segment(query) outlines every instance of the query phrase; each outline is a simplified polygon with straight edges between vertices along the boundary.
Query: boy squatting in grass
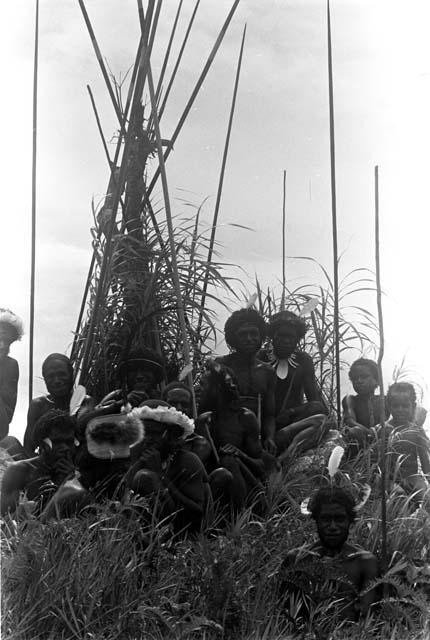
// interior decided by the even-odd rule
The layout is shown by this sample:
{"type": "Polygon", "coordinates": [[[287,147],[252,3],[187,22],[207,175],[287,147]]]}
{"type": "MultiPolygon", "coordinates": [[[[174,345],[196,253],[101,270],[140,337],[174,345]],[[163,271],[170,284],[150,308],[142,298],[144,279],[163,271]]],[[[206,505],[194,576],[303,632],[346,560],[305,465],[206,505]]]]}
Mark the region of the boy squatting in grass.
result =
{"type": "Polygon", "coordinates": [[[332,618],[355,621],[362,615],[365,616],[378,598],[377,589],[367,587],[378,575],[379,570],[377,558],[370,552],[348,542],[349,531],[358,509],[353,498],[347,490],[337,487],[325,487],[318,490],[309,501],[308,510],[315,522],[319,540],[288,552],[280,570],[280,588],[284,603],[288,606],[288,597],[293,594],[301,596],[302,608],[299,612],[301,618],[308,619],[313,608],[322,604],[321,612],[332,618]]]}
{"type": "Polygon", "coordinates": [[[391,385],[388,390],[387,397],[387,407],[391,415],[390,420],[386,423],[387,435],[387,453],[391,480],[395,481],[395,469],[398,464],[398,483],[408,495],[414,495],[414,500],[419,503],[423,501],[429,486],[426,480],[430,478],[430,441],[421,425],[417,424],[415,419],[416,413],[416,393],[412,384],[405,382],[399,382],[391,385]],[[419,461],[422,473],[419,473],[419,461]]]}

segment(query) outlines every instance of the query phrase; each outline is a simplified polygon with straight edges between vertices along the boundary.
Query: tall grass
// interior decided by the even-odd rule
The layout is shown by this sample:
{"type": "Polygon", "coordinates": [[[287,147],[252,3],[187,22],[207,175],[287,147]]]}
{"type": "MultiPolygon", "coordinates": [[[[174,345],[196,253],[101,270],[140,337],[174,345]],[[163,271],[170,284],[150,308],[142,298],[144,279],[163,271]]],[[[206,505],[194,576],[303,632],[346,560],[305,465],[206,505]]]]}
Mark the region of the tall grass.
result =
{"type": "MultiPolygon", "coordinates": [[[[292,637],[293,632],[307,633],[311,630],[296,616],[301,602],[288,600],[282,609],[279,570],[285,554],[292,548],[309,541],[315,535],[313,522],[300,513],[299,504],[320,480],[308,469],[302,473],[286,472],[271,479],[267,491],[269,506],[266,516],[260,519],[248,509],[239,514],[224,530],[208,529],[195,540],[180,540],[170,537],[167,524],[154,525],[143,502],[126,505],[110,503],[83,517],[42,524],[35,520],[19,524],[14,535],[3,539],[3,639],[8,640],[95,638],[108,640],[153,638],[192,639],[268,639],[292,637]]],[[[389,597],[359,624],[334,624],[331,610],[311,610],[311,618],[318,619],[318,629],[328,629],[333,638],[423,639],[429,627],[430,581],[429,512],[421,509],[412,515],[407,498],[391,493],[388,502],[388,546],[390,566],[379,582],[389,584],[389,597]]],[[[380,550],[380,503],[374,496],[359,516],[352,533],[352,541],[376,553],[380,550]]],[[[355,480],[363,480],[363,469],[350,466],[344,470],[355,480]]],[[[318,567],[311,565],[308,570],[315,573],[318,567]]]]}

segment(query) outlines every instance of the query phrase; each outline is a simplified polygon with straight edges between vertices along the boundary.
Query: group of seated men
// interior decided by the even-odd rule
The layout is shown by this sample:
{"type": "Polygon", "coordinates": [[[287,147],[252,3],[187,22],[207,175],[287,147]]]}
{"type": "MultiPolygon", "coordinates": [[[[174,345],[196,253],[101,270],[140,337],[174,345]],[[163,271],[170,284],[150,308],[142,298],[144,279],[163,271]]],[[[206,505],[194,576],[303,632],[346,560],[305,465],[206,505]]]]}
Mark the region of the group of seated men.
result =
{"type": "MultiPolygon", "coordinates": [[[[316,381],[312,357],[297,348],[307,329],[303,319],[288,311],[278,312],[267,323],[254,308],[236,310],[225,323],[225,339],[232,353],[209,362],[198,386],[198,415],[193,418],[194,390],[177,380],[165,385],[163,359],[148,347],[130,353],[118,366],[118,388],[98,402],[84,393],[73,393],[73,370],[70,360],[62,354],[50,354],[43,363],[42,374],[49,394],[31,400],[23,446],[3,428],[0,444],[17,459],[7,467],[2,484],[1,515],[13,514],[18,509],[21,491],[25,491],[40,519],[72,515],[99,500],[121,498],[127,491],[148,499],[161,518],[170,517],[175,531],[196,532],[210,513],[214,500],[236,512],[249,503],[265,512],[264,482],[273,469],[288,464],[323,441],[333,423],[316,381]],[[271,341],[269,350],[261,348],[268,337],[271,341]]],[[[400,463],[400,487],[422,502],[428,485],[425,476],[430,473],[429,442],[422,425],[422,414],[417,413],[415,391],[410,383],[395,383],[388,390],[385,432],[393,480],[400,463]]],[[[321,490],[312,510],[321,543],[309,552],[331,556],[342,552],[350,569],[350,580],[358,590],[375,575],[375,557],[345,545],[354,511],[346,492],[321,490]]],[[[360,357],[350,368],[350,378],[356,394],[344,397],[343,433],[349,458],[367,450],[377,458],[379,413],[377,368],[374,362],[360,357]]],[[[8,316],[0,313],[0,415],[8,428],[16,400],[16,386],[8,380],[8,371],[15,371],[14,359],[8,356],[9,346],[19,336],[8,316]]]]}

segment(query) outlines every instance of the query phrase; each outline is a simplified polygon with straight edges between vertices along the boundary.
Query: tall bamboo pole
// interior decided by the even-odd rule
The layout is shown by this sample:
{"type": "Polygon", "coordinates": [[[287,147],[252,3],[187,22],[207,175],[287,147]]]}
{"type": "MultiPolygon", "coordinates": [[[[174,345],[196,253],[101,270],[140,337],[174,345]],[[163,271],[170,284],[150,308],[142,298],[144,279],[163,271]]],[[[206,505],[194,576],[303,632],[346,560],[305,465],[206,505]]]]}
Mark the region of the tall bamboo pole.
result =
{"type": "Polygon", "coordinates": [[[380,457],[379,464],[381,472],[381,531],[382,543],[381,548],[382,572],[386,571],[387,567],[387,515],[386,492],[386,431],[385,424],[386,420],[384,387],[382,369],[382,362],[384,354],[384,332],[382,302],[382,295],[380,265],[379,217],[379,169],[376,165],[374,170],[375,190],[375,249],[376,283],[379,335],[378,371],[380,394],[379,412],[380,430],[380,457]]]}
{"type": "Polygon", "coordinates": [[[29,402],[31,402],[33,394],[33,363],[34,341],[34,318],[35,296],[35,269],[36,247],[36,200],[37,156],[37,109],[38,87],[38,56],[39,24],[39,0],[36,0],[35,29],[34,62],[33,85],[33,133],[32,142],[33,146],[32,153],[32,204],[31,227],[31,265],[30,288],[30,312],[29,335],[29,402]]]}
{"type": "MultiPolygon", "coordinates": [[[[180,285],[180,282],[176,257],[176,250],[168,186],[166,169],[164,159],[159,123],[156,106],[156,99],[150,63],[148,62],[147,78],[153,117],[153,122],[156,139],[158,157],[161,175],[163,193],[171,256],[172,277],[176,295],[178,316],[182,337],[185,366],[190,365],[191,361],[186,324],[184,307],[180,285]]],[[[192,396],[194,418],[197,415],[196,404],[193,386],[192,373],[187,375],[192,396]]]]}
{"type": "Polygon", "coordinates": [[[341,411],[340,368],[339,323],[339,292],[338,269],[338,249],[337,226],[336,191],[335,152],[334,108],[333,93],[332,49],[330,11],[330,7],[329,0],[327,0],[327,19],[328,41],[328,68],[329,102],[330,140],[331,185],[332,219],[333,270],[333,291],[334,305],[333,328],[333,338],[335,353],[336,404],[337,418],[340,422],[341,411]]]}
{"type": "Polygon", "coordinates": [[[281,311],[284,311],[285,307],[285,297],[286,275],[286,240],[285,236],[286,232],[286,169],[283,172],[283,197],[282,220],[282,288],[281,307],[281,311]]]}
{"type": "Polygon", "coordinates": [[[228,124],[222,160],[214,213],[211,231],[208,253],[206,270],[202,290],[202,294],[197,329],[197,335],[200,335],[200,333],[203,317],[209,278],[210,266],[213,254],[217,226],[223,186],[227,159],[237,96],[246,34],[246,24],[243,31],[237,66],[231,105],[228,124]]]}

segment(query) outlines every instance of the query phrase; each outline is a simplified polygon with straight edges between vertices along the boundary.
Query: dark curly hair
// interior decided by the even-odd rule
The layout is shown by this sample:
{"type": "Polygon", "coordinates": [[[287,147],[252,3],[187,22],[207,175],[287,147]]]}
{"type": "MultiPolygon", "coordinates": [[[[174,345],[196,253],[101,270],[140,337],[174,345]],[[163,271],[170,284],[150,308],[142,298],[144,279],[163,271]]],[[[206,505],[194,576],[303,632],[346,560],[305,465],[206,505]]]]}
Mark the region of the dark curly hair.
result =
{"type": "Polygon", "coordinates": [[[190,389],[187,385],[182,382],[178,381],[172,381],[165,387],[161,395],[162,399],[166,401],[167,401],[167,396],[169,392],[169,391],[173,390],[178,389],[185,391],[190,394],[190,398],[192,395],[192,393],[190,389]]]}
{"type": "Polygon", "coordinates": [[[269,320],[268,333],[269,336],[272,340],[280,327],[287,325],[293,328],[296,334],[298,341],[305,337],[307,329],[306,322],[296,314],[290,311],[282,311],[273,315],[269,320]]]}
{"type": "Polygon", "coordinates": [[[73,376],[73,367],[69,358],[63,354],[59,353],[52,353],[47,356],[42,365],[42,375],[45,379],[47,371],[46,372],[47,368],[52,362],[56,361],[61,362],[67,366],[70,376],[73,376]]]}
{"type": "Polygon", "coordinates": [[[351,381],[353,377],[353,370],[359,366],[366,367],[369,371],[373,378],[379,382],[379,376],[378,367],[376,362],[370,359],[364,358],[360,358],[355,361],[352,364],[349,371],[349,377],[351,381]]]}
{"type": "Polygon", "coordinates": [[[387,400],[388,406],[394,394],[404,393],[408,394],[413,404],[416,405],[417,401],[416,392],[414,387],[411,383],[405,382],[396,382],[389,386],[387,393],[387,400]]]}
{"type": "Polygon", "coordinates": [[[338,504],[344,507],[346,511],[351,523],[355,521],[356,514],[354,509],[355,503],[353,496],[345,489],[338,487],[322,487],[313,495],[308,505],[308,509],[312,516],[312,518],[316,520],[320,514],[322,505],[331,504],[338,504]]]}
{"type": "Polygon", "coordinates": [[[51,433],[54,428],[58,428],[62,430],[70,429],[76,433],[76,420],[66,412],[58,409],[52,409],[40,417],[35,424],[33,435],[33,440],[36,447],[40,446],[44,439],[50,436],[51,433]]]}
{"type": "Polygon", "coordinates": [[[231,316],[227,320],[224,327],[224,332],[226,343],[232,348],[236,348],[236,333],[240,327],[246,324],[254,325],[258,328],[262,342],[267,334],[267,326],[262,316],[257,310],[250,308],[245,308],[233,312],[231,316]]]}

